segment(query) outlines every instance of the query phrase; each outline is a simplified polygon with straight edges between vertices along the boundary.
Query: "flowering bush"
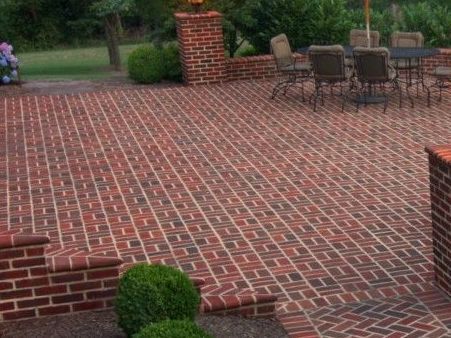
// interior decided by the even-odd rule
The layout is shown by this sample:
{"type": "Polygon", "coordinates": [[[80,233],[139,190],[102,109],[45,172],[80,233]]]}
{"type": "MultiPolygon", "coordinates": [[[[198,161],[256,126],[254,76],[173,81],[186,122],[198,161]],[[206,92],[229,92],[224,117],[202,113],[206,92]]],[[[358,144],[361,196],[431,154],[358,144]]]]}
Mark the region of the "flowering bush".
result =
{"type": "Polygon", "coordinates": [[[10,82],[18,79],[18,60],[13,53],[13,47],[7,43],[4,42],[0,44],[0,83],[9,84],[10,82]]]}

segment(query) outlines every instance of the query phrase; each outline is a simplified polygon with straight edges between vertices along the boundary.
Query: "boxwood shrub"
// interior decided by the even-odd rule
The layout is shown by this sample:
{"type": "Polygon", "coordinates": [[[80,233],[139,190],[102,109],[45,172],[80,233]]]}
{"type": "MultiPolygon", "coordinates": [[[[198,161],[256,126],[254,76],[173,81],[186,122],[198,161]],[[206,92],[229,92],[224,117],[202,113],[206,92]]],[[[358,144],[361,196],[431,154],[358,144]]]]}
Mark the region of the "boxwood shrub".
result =
{"type": "Polygon", "coordinates": [[[176,43],[168,43],[162,50],[163,55],[163,59],[165,70],[164,79],[176,82],[182,82],[182,70],[180,61],[179,56],[179,52],[178,47],[176,43]]]}
{"type": "Polygon", "coordinates": [[[193,284],[186,274],[172,267],[157,265],[138,264],[127,271],[121,278],[119,282],[117,295],[115,305],[119,325],[128,336],[135,334],[143,327],[150,324],[169,319],[180,320],[186,319],[190,320],[194,320],[200,301],[200,297],[193,284]]]}
{"type": "Polygon", "coordinates": [[[149,325],[145,327],[138,333],[132,336],[134,338],[213,338],[212,336],[199,327],[194,322],[186,320],[166,320],[158,323],[149,325]]]}
{"type": "Polygon", "coordinates": [[[131,53],[128,59],[128,66],[129,76],[135,81],[139,83],[144,83],[146,84],[160,82],[164,78],[165,72],[165,66],[162,51],[151,45],[147,46],[140,46],[131,53]]]}
{"type": "Polygon", "coordinates": [[[163,80],[167,80],[180,82],[182,79],[182,73],[177,44],[169,43],[163,46],[157,47],[151,45],[139,47],[130,54],[128,61],[128,69],[130,78],[139,83],[149,84],[159,82],[163,80]]]}

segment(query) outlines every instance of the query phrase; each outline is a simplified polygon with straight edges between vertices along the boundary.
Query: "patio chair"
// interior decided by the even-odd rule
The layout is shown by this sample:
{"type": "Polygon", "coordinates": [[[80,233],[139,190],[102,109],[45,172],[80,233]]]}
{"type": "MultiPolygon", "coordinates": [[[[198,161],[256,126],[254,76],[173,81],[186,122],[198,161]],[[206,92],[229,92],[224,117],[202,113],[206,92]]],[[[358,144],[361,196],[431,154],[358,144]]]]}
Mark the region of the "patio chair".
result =
{"type": "MultiPolygon", "coordinates": [[[[402,59],[396,60],[392,63],[397,71],[402,71],[406,74],[405,81],[407,85],[411,86],[412,84],[413,72],[416,75],[417,95],[419,94],[419,85],[421,82],[423,90],[425,88],[421,62],[421,59],[417,58],[411,59],[402,59]]],[[[397,32],[392,33],[390,41],[390,47],[401,47],[420,48],[424,46],[424,38],[422,32],[397,32]]]]}
{"type": "Polygon", "coordinates": [[[271,39],[270,43],[271,51],[274,57],[277,69],[279,82],[278,82],[273,89],[271,98],[274,99],[281,90],[285,95],[289,88],[301,83],[302,97],[304,101],[304,82],[308,81],[311,77],[311,64],[308,62],[299,62],[292,52],[287,36],[285,34],[281,34],[271,39]]]}
{"type": "Polygon", "coordinates": [[[352,72],[345,64],[345,51],[343,47],[339,45],[333,45],[329,46],[311,46],[308,53],[313,69],[313,75],[315,86],[315,90],[311,96],[309,101],[314,100],[313,110],[316,111],[318,97],[321,98],[321,104],[324,105],[324,87],[330,87],[331,95],[334,95],[334,87],[339,86],[340,90],[340,96],[342,96],[342,112],[344,109],[345,102],[348,97],[347,93],[342,92],[344,88],[351,90],[352,88],[351,76],[352,72]]]}
{"type": "MultiPolygon", "coordinates": [[[[402,90],[395,69],[389,64],[390,54],[387,48],[376,48],[356,47],[353,51],[354,60],[356,71],[357,80],[360,84],[359,95],[356,101],[358,111],[360,103],[368,104],[373,103],[384,102],[384,113],[388,105],[388,97],[385,85],[387,84],[391,85],[393,90],[397,91],[399,95],[399,106],[402,107],[402,90]]],[[[407,87],[407,94],[413,108],[413,102],[407,87]]]]}
{"type": "Polygon", "coordinates": [[[443,89],[448,88],[448,84],[451,83],[451,67],[440,66],[436,68],[432,74],[436,79],[436,80],[428,89],[427,87],[428,93],[428,106],[430,106],[431,92],[430,88],[435,88],[437,89],[439,93],[439,97],[438,101],[440,102],[442,99],[442,93],[443,89]]]}
{"type": "MultiPolygon", "coordinates": [[[[350,45],[353,47],[368,47],[368,44],[367,31],[365,30],[352,29],[350,32],[350,45]]],[[[372,48],[377,47],[379,47],[380,43],[380,35],[378,31],[370,31],[370,45],[372,48]]]]}

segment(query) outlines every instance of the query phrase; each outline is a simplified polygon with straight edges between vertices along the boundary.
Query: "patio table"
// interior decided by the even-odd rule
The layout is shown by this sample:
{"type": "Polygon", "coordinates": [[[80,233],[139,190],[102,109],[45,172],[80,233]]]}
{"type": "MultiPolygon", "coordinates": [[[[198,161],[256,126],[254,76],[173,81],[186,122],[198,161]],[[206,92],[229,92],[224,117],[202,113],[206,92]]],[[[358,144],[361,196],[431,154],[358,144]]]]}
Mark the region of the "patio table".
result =
{"type": "MultiPolygon", "coordinates": [[[[433,48],[418,48],[396,47],[388,47],[390,54],[390,59],[415,59],[428,57],[433,56],[439,54],[439,49],[433,48]]],[[[345,50],[345,57],[350,59],[353,55],[353,46],[346,45],[348,46],[343,46],[345,50]]],[[[309,47],[302,47],[297,49],[298,54],[308,54],[309,47]]]]}

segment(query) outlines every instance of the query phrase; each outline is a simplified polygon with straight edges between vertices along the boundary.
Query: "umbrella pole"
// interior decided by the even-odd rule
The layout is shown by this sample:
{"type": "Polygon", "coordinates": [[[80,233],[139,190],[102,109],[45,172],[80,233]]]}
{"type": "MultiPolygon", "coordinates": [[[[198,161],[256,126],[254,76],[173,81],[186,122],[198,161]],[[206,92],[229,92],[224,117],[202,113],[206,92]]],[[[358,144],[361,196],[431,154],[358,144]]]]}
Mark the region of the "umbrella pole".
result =
{"type": "Polygon", "coordinates": [[[366,24],[367,38],[368,48],[372,47],[371,46],[370,33],[370,0],[365,0],[365,18],[366,24]]]}

